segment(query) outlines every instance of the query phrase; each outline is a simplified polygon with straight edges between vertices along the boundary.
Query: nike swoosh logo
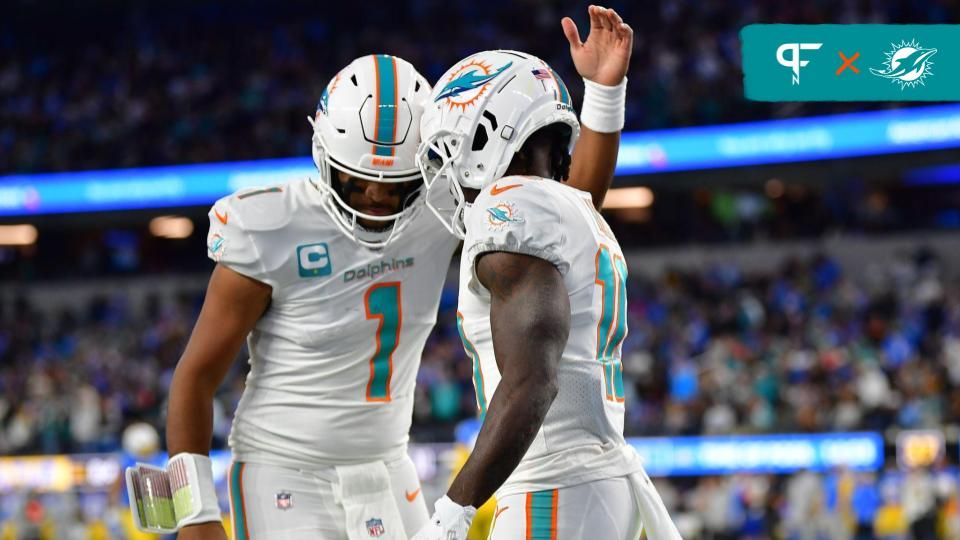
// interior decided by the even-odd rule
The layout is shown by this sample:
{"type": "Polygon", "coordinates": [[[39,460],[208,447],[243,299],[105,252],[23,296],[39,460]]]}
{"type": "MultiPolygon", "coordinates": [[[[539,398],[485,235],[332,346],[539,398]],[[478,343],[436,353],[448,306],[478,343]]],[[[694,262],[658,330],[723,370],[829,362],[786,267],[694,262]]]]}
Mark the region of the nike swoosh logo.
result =
{"type": "Polygon", "coordinates": [[[221,214],[218,210],[214,209],[214,213],[216,217],[222,224],[226,225],[228,222],[228,215],[227,213],[221,214]]]}
{"type": "Polygon", "coordinates": [[[522,186],[522,184],[513,184],[500,187],[495,184],[491,189],[490,193],[495,196],[507,191],[511,189],[518,188],[522,186]]]}
{"type": "Polygon", "coordinates": [[[419,488],[412,492],[407,491],[405,492],[405,496],[408,502],[412,502],[416,499],[422,489],[419,488]]]}
{"type": "Polygon", "coordinates": [[[495,519],[499,517],[499,515],[509,508],[509,506],[505,506],[501,508],[498,508],[496,512],[494,517],[495,519]]]}

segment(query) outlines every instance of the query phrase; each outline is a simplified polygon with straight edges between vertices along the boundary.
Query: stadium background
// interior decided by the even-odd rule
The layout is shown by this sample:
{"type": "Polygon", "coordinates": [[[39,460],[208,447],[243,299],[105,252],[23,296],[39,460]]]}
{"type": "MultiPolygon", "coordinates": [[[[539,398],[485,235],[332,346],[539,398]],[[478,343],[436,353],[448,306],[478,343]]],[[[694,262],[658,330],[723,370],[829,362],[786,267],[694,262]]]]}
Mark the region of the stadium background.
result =
{"type": "MultiPolygon", "coordinates": [[[[753,103],[743,100],[737,31],[748,23],[955,23],[960,7],[954,0],[808,2],[804,1],[677,1],[611,3],[635,29],[624,144],[615,188],[645,188],[613,194],[606,214],[629,256],[630,332],[623,350],[628,434],[642,451],[662,496],[688,538],[959,538],[958,468],[960,404],[960,110],[950,105],[753,103]]],[[[335,71],[358,55],[383,51],[405,57],[433,81],[455,60],[479,49],[514,48],[540,55],[562,74],[578,103],[583,90],[573,73],[558,19],[571,14],[585,31],[585,3],[524,1],[367,3],[362,8],[333,3],[83,1],[72,4],[11,0],[0,5],[0,216],[0,266],[0,538],[125,538],[116,481],[127,456],[120,442],[126,427],[142,421],[162,432],[169,379],[196,316],[211,263],[205,256],[206,207],[222,190],[310,171],[307,121],[322,87],[335,71]],[[143,167],[297,158],[200,169],[143,167]]],[[[455,280],[449,279],[419,376],[412,438],[428,501],[443,491],[452,466],[465,455],[475,409],[470,367],[456,336],[455,280]]],[[[214,446],[223,449],[246,366],[239,360],[218,394],[214,446]]]]}

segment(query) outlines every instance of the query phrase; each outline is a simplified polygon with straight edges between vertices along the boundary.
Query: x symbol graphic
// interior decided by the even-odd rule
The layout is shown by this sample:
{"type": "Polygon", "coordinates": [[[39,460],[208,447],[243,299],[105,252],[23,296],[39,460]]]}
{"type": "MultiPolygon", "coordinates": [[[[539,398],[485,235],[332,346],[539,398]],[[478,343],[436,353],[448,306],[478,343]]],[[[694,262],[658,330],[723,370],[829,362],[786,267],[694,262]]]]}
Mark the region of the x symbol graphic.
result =
{"type": "Polygon", "coordinates": [[[843,53],[838,51],[839,56],[843,59],[843,63],[837,70],[835,74],[838,76],[848,67],[854,72],[858,74],[860,73],[859,69],[852,63],[861,55],[858,51],[848,59],[843,53]]]}

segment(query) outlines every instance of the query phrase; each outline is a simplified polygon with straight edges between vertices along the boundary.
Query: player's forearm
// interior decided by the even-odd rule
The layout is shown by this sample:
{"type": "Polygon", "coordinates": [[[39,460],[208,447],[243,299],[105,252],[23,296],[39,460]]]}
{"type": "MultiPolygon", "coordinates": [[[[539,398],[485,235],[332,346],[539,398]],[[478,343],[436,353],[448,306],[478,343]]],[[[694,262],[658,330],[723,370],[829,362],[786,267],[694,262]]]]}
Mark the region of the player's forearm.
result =
{"type": "Polygon", "coordinates": [[[218,264],[211,277],[203,307],[186,348],[175,371],[168,399],[167,440],[170,456],[183,452],[205,454],[209,453],[212,434],[214,393],[226,376],[245,339],[269,305],[272,290],[270,286],[218,264]]]}
{"type": "Polygon", "coordinates": [[[166,431],[168,452],[170,456],[183,452],[207,455],[210,450],[213,427],[213,400],[217,384],[211,384],[195,373],[181,361],[176,370],[172,381],[169,395],[166,431]]]}
{"type": "Polygon", "coordinates": [[[491,401],[473,452],[447,494],[454,502],[480,506],[504,483],[520,462],[537,434],[558,391],[557,369],[569,335],[569,300],[559,271],[550,262],[530,256],[508,253],[492,253],[483,256],[477,263],[477,273],[481,282],[491,293],[491,328],[495,356],[502,378],[491,401]]]}
{"type": "Polygon", "coordinates": [[[601,133],[582,125],[581,134],[573,151],[568,185],[590,193],[595,207],[600,210],[606,194],[611,186],[613,181],[619,147],[621,132],[601,133]]]}
{"type": "Polygon", "coordinates": [[[475,449],[448,491],[448,496],[454,501],[463,505],[480,506],[504,483],[520,462],[536,436],[557,393],[556,377],[546,380],[539,376],[532,374],[516,384],[504,385],[502,381],[489,406],[475,449]]]}

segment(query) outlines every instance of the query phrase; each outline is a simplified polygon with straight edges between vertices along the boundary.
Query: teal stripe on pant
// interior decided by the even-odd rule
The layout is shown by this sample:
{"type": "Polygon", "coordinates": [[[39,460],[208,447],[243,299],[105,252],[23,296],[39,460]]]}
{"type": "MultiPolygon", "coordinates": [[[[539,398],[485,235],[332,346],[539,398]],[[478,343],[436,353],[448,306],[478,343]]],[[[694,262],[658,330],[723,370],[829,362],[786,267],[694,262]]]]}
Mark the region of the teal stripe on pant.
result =
{"type": "Polygon", "coordinates": [[[234,528],[236,536],[233,540],[250,540],[246,528],[246,518],[244,512],[242,494],[242,477],[243,463],[233,463],[231,470],[230,484],[231,494],[231,503],[233,512],[234,528]]]}
{"type": "Polygon", "coordinates": [[[527,518],[528,522],[527,533],[527,540],[555,540],[556,538],[554,510],[556,503],[557,490],[546,490],[548,491],[533,492],[528,494],[527,511],[527,518]]]}

